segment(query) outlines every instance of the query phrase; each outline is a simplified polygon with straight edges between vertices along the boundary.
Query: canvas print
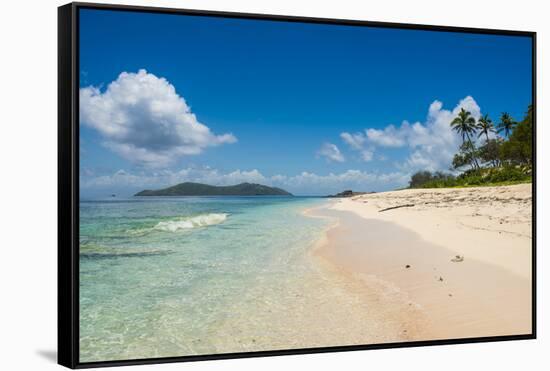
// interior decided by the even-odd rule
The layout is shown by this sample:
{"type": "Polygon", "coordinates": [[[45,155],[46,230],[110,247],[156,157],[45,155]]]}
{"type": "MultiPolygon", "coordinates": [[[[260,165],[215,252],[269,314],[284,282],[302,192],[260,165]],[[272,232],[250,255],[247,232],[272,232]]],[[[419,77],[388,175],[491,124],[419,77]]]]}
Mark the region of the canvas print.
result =
{"type": "Polygon", "coordinates": [[[533,132],[532,39],[528,36],[326,24],[83,8],[79,10],[79,358],[81,363],[169,357],[532,334],[532,224],[533,132]]]}

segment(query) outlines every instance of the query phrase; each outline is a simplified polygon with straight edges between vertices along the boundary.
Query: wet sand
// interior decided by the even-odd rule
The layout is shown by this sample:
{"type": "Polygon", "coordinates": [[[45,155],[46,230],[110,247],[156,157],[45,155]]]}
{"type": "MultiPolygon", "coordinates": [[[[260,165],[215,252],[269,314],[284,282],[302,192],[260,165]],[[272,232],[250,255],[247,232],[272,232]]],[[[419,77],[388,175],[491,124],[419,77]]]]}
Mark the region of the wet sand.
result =
{"type": "Polygon", "coordinates": [[[329,230],[326,237],[313,251],[314,257],[324,264],[328,264],[351,282],[361,282],[363,289],[370,294],[370,310],[383,312],[396,307],[415,309],[401,313],[392,311],[394,320],[402,322],[402,330],[410,340],[422,340],[527,334],[531,333],[531,255],[530,184],[520,186],[439,190],[408,190],[375,194],[338,200],[329,207],[310,211],[311,216],[338,218],[338,224],[329,230]],[[404,204],[416,205],[379,212],[379,210],[404,204]]]}

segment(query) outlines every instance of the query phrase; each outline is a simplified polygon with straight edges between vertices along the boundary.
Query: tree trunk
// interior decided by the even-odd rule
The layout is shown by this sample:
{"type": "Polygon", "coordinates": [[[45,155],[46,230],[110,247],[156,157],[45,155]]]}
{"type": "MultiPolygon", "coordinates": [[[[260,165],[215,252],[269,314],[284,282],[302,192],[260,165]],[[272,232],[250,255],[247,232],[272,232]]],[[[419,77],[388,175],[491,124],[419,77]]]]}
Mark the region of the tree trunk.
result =
{"type": "MultiPolygon", "coordinates": [[[[473,160],[474,162],[475,168],[479,169],[480,167],[478,163],[477,159],[475,155],[475,150],[474,152],[472,155],[473,160]]],[[[475,146],[474,146],[468,133],[466,133],[466,138],[467,136],[468,141],[474,150],[476,149],[475,148],[475,146]]]]}

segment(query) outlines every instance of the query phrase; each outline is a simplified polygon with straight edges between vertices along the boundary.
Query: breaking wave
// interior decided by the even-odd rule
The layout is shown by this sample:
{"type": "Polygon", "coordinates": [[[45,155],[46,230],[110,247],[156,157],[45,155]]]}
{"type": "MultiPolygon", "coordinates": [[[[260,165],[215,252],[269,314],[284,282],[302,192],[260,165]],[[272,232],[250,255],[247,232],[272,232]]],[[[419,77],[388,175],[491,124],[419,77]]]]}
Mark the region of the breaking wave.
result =
{"type": "Polygon", "coordinates": [[[152,228],[158,230],[170,232],[175,232],[181,230],[186,230],[214,225],[219,224],[223,222],[228,218],[228,214],[224,213],[211,213],[207,214],[203,214],[192,217],[180,218],[175,220],[165,221],[160,222],[152,228]]]}

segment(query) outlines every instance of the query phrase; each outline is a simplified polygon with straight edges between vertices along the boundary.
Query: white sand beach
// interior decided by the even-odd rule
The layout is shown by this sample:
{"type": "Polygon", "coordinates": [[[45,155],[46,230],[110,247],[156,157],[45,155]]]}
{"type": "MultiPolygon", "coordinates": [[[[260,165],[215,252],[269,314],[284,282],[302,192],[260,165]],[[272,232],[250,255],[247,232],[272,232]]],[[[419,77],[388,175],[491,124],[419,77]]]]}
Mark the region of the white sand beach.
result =
{"type": "Polygon", "coordinates": [[[531,184],[509,186],[449,189],[418,189],[368,194],[336,200],[328,209],[315,213],[337,216],[340,220],[337,226],[328,231],[326,240],[315,249],[315,255],[332,266],[349,279],[362,282],[367,293],[378,292],[378,300],[369,303],[380,307],[376,309],[383,312],[396,305],[406,305],[417,310],[402,313],[403,330],[407,339],[416,340],[526,334],[531,332],[532,195],[531,184]]]}

